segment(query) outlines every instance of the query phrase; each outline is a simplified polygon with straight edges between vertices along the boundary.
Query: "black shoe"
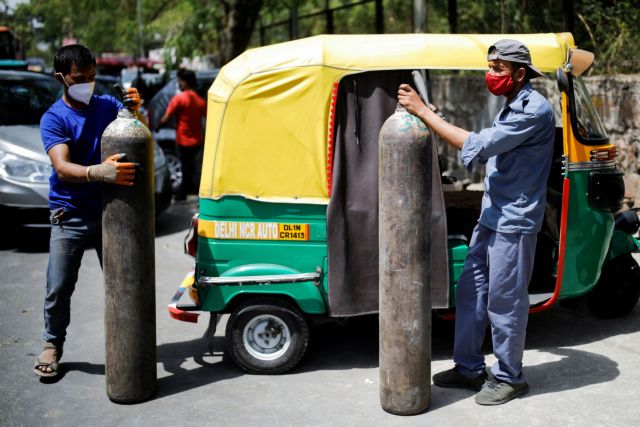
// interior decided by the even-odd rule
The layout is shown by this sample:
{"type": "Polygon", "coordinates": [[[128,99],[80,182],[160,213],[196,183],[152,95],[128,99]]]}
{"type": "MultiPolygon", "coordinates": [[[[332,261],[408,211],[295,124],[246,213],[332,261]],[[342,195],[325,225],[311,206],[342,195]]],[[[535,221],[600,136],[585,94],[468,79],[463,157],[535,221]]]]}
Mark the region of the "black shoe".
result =
{"type": "Polygon", "coordinates": [[[491,380],[486,382],[481,391],[475,396],[475,402],[481,405],[498,405],[503,404],[517,397],[524,395],[529,392],[529,387],[527,383],[517,383],[513,384],[494,380],[491,380]]]}
{"type": "Polygon", "coordinates": [[[469,378],[461,374],[456,367],[437,374],[433,376],[433,380],[434,384],[440,387],[455,388],[462,388],[474,391],[480,391],[488,376],[486,372],[484,372],[475,378],[469,378]]]}

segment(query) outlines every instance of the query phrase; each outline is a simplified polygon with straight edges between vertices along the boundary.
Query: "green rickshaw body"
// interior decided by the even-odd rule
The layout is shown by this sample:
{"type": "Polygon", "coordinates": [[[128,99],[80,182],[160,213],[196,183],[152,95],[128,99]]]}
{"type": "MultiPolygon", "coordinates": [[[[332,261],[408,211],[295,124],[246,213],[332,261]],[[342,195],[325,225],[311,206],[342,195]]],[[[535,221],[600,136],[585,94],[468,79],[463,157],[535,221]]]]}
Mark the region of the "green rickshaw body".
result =
{"type": "MultiPolygon", "coordinates": [[[[272,203],[255,201],[235,196],[230,196],[217,200],[203,199],[200,203],[200,223],[210,223],[218,226],[216,238],[198,237],[197,268],[199,276],[231,277],[244,276],[265,276],[314,272],[325,264],[327,256],[326,227],[326,207],[322,205],[272,203]],[[308,227],[308,240],[257,240],[263,238],[258,224],[303,224],[308,227]],[[241,235],[241,225],[249,223],[257,226],[241,235]]],[[[229,303],[237,296],[271,294],[283,296],[295,302],[303,312],[310,314],[325,314],[327,310],[326,292],[327,284],[325,279],[321,285],[313,281],[263,285],[226,285],[207,287],[198,290],[203,311],[220,312],[227,311],[229,303]]],[[[265,231],[271,227],[264,226],[265,231]]]]}
{"type": "MultiPolygon", "coordinates": [[[[199,209],[199,222],[204,223],[245,224],[249,222],[262,222],[274,224],[303,224],[309,226],[309,239],[304,241],[269,241],[240,239],[240,233],[227,227],[219,232],[225,239],[198,236],[196,263],[199,276],[227,277],[264,276],[310,272],[319,268],[327,270],[326,207],[319,205],[266,203],[254,201],[235,196],[230,196],[217,200],[202,200],[199,209]]],[[[233,298],[251,295],[279,295],[296,303],[303,312],[312,315],[327,315],[329,281],[324,273],[319,281],[309,281],[290,284],[262,284],[238,286],[234,284],[202,287],[197,291],[202,311],[217,312],[228,312],[233,298]]],[[[455,296],[455,285],[461,273],[468,246],[464,236],[450,236],[448,249],[450,264],[449,284],[455,296]]]]}
{"type": "Polygon", "coordinates": [[[585,294],[592,290],[599,278],[603,263],[609,251],[609,245],[613,232],[614,215],[611,211],[595,209],[589,205],[587,198],[590,171],[567,172],[570,185],[568,219],[567,224],[566,244],[567,248],[564,261],[564,276],[560,299],[577,297],[585,294]]]}

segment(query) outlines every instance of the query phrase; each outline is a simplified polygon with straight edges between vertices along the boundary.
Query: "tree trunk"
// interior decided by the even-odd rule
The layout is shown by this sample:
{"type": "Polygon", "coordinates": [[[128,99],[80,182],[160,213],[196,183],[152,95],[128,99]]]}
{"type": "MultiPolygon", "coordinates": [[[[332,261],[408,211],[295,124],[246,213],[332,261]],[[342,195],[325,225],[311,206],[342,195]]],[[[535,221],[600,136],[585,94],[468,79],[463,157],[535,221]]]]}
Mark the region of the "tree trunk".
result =
{"type": "Polygon", "coordinates": [[[248,46],[264,0],[222,0],[221,2],[224,10],[223,25],[220,42],[220,57],[221,65],[223,65],[242,53],[248,46]]]}

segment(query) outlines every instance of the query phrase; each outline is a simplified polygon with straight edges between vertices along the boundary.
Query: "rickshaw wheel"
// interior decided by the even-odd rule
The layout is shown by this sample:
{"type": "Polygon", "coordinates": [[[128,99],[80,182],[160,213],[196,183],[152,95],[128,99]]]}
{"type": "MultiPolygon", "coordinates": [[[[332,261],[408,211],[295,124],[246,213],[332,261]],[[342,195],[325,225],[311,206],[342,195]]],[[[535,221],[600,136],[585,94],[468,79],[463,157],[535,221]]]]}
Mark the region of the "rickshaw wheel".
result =
{"type": "Polygon", "coordinates": [[[629,313],[635,306],[640,296],[640,268],[631,254],[625,254],[609,261],[603,266],[600,279],[592,292],[587,295],[587,303],[589,308],[597,317],[609,319],[623,316],[629,313]]]}
{"type": "Polygon", "coordinates": [[[227,353],[238,366],[249,373],[256,374],[282,374],[293,368],[303,357],[307,347],[309,338],[309,329],[306,321],[298,309],[288,302],[272,298],[261,298],[248,301],[240,305],[229,317],[226,330],[226,345],[227,353]]]}

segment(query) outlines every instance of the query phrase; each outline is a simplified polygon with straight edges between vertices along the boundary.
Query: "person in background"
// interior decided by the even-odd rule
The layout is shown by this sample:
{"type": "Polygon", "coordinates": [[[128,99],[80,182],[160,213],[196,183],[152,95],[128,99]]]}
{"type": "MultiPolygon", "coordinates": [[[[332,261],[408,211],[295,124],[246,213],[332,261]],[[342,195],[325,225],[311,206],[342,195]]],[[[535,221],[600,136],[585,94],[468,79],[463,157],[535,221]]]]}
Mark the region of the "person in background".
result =
{"type": "Polygon", "coordinates": [[[166,110],[156,127],[156,132],[174,116],[176,123],[176,152],[181,162],[182,174],[182,180],[180,189],[175,196],[175,200],[184,200],[188,194],[192,193],[199,180],[199,174],[200,166],[197,162],[201,159],[203,144],[202,119],[206,117],[206,102],[195,91],[197,84],[195,72],[185,69],[180,69],[177,74],[177,80],[180,92],[173,97],[166,110]]]}
{"type": "Polygon", "coordinates": [[[533,268],[537,235],[540,231],[545,209],[547,184],[554,144],[555,118],[551,105],[541,94],[531,88],[530,79],[544,75],[532,66],[529,49],[519,41],[504,38],[488,49],[488,70],[485,77],[488,90],[495,96],[505,96],[505,104],[494,120],[492,126],[477,133],[464,130],[442,120],[431,107],[427,107],[412,88],[406,84],[400,85],[398,99],[407,110],[418,117],[447,143],[460,151],[461,160],[469,170],[474,159],[486,165],[485,188],[479,221],[473,232],[463,270],[457,284],[454,359],[455,366],[451,369],[434,375],[433,380],[436,386],[463,388],[479,391],[475,399],[480,405],[496,405],[505,403],[528,392],[529,388],[522,370],[522,364],[529,307],[528,288],[533,268]],[[494,353],[498,361],[491,367],[492,377],[487,376],[482,345],[488,323],[491,327],[494,353]]]}
{"type": "MultiPolygon", "coordinates": [[[[59,372],[59,366],[70,318],[70,305],[84,251],[93,246],[96,250],[102,263],[101,194],[101,182],[126,186],[134,185],[136,164],[124,161],[124,154],[115,154],[101,162],[101,136],[106,128],[117,116],[118,110],[124,108],[121,102],[109,95],[93,95],[96,71],[95,57],[86,47],[79,45],[68,45],[58,50],[54,58],[55,77],[64,88],[62,97],[47,110],[41,120],[41,136],[44,147],[53,165],[49,196],[51,231],[44,306],[44,347],[34,366],[34,372],[41,377],[55,377],[59,372]]],[[[123,100],[136,115],[140,105],[140,98],[136,88],[127,89],[123,100]]]]}

